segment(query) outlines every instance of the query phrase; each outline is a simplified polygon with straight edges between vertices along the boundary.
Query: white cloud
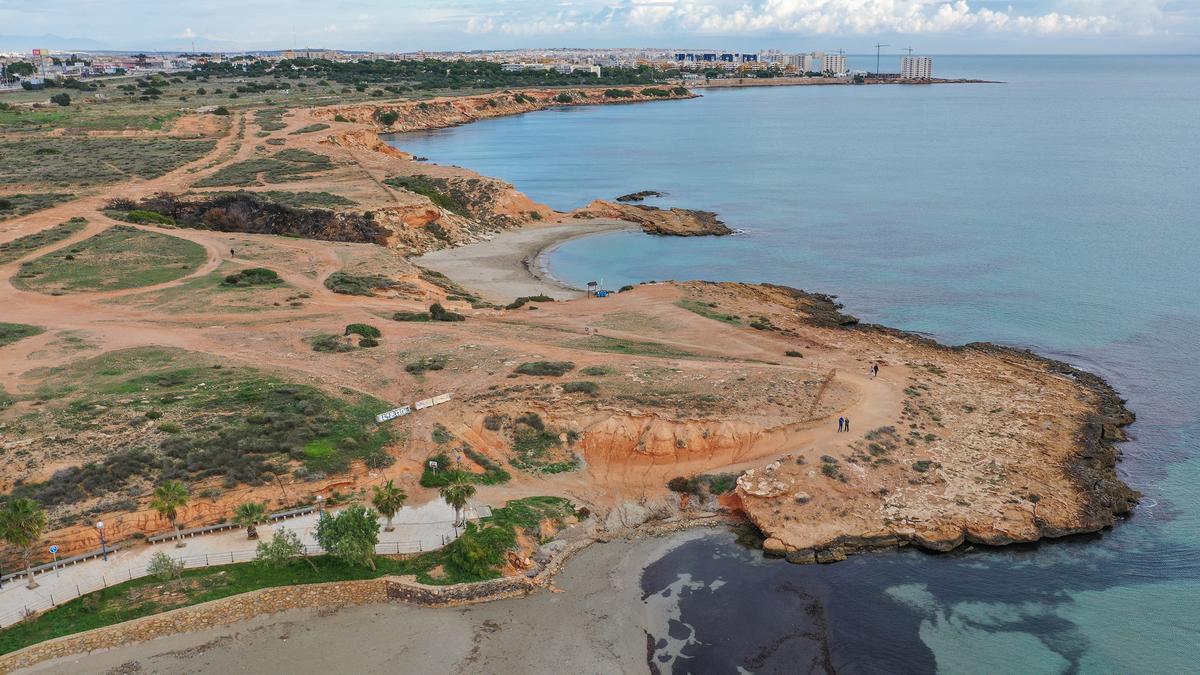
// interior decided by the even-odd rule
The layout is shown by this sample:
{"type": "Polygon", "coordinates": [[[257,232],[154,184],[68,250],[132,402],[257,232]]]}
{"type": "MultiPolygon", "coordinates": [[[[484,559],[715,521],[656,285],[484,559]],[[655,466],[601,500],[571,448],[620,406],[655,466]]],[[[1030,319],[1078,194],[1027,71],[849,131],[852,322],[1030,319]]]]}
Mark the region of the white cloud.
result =
{"type": "Polygon", "coordinates": [[[959,34],[975,32],[1014,33],[1043,36],[1102,33],[1135,28],[1104,12],[1105,3],[1094,0],[1073,0],[1079,5],[1080,13],[1052,11],[1019,13],[1010,7],[1003,11],[973,7],[965,0],[745,0],[740,5],[711,0],[624,0],[589,13],[579,3],[565,3],[558,8],[518,17],[510,15],[503,20],[471,18],[467,22],[467,31],[476,34],[496,32],[513,35],[553,34],[577,31],[611,30],[651,34],[743,35],[761,33],[785,33],[809,35],[930,34],[959,34]]]}

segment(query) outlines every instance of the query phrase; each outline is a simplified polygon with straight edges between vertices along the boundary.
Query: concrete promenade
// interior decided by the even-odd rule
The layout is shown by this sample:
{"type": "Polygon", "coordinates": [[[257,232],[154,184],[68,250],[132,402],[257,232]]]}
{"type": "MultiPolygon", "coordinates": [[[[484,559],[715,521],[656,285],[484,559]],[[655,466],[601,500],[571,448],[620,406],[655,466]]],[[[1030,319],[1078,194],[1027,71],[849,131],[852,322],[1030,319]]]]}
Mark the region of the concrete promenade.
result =
{"type": "MultiPolygon", "coordinates": [[[[179,548],[173,540],[152,544],[141,544],[109,552],[108,561],[98,558],[36,575],[38,588],[28,590],[25,578],[7,580],[0,592],[0,627],[5,627],[19,620],[26,611],[41,611],[97,589],[144,575],[152,556],[159,551],[186,561],[189,568],[252,560],[258,541],[248,540],[244,529],[238,528],[183,539],[185,546],[179,548]]],[[[457,537],[462,528],[454,528],[454,510],[444,502],[436,499],[425,504],[403,508],[393,519],[394,532],[383,531],[384,518],[380,518],[381,528],[377,550],[383,553],[412,553],[437,549],[457,537]]],[[[284,521],[261,525],[257,528],[260,540],[269,540],[276,529],[285,528],[296,532],[304,545],[317,547],[314,533],[319,513],[315,512],[284,521]]],[[[480,505],[468,508],[468,518],[482,517],[490,514],[490,507],[480,505]]]]}

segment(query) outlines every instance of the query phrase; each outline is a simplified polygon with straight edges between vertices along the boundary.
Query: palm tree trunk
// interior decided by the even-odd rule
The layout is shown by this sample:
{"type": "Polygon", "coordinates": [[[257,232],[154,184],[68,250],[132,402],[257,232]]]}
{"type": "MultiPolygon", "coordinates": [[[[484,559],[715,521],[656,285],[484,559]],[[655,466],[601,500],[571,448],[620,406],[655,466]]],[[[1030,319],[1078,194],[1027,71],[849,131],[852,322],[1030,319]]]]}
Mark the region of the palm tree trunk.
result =
{"type": "Polygon", "coordinates": [[[385,531],[393,531],[394,529],[392,523],[394,515],[387,515],[386,520],[385,531]]]}
{"type": "Polygon", "coordinates": [[[172,523],[175,530],[176,547],[179,548],[186,546],[186,543],[182,541],[181,536],[180,529],[177,522],[173,518],[172,523]]]}
{"type": "Polygon", "coordinates": [[[38,585],[33,574],[31,562],[31,553],[29,549],[23,549],[23,557],[25,564],[28,583],[28,589],[35,589],[38,585]]]}

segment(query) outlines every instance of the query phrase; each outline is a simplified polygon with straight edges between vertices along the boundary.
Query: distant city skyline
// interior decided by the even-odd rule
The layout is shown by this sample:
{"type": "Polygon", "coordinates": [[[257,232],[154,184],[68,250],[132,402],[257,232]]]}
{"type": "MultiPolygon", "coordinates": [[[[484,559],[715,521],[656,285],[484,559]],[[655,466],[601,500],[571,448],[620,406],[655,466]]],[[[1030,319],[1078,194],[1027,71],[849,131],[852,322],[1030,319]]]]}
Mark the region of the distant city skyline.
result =
{"type": "Polygon", "coordinates": [[[1200,0],[1019,0],[1012,2],[901,0],[562,0],[552,3],[536,0],[397,0],[355,0],[337,3],[296,0],[285,5],[261,0],[214,0],[184,6],[143,0],[110,0],[100,3],[77,0],[47,0],[0,6],[0,52],[41,47],[49,49],[174,50],[259,50],[304,47],[378,51],[450,50],[568,47],[717,47],[735,49],[838,49],[865,54],[877,42],[889,43],[893,52],[910,45],[925,53],[1200,53],[1200,0]]]}

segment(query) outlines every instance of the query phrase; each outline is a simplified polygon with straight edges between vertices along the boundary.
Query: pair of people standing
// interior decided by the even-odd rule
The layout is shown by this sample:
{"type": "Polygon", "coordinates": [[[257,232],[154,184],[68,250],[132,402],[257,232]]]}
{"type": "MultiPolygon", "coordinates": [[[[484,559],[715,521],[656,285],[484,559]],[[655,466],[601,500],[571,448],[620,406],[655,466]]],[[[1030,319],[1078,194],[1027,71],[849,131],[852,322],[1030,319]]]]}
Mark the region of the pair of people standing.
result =
{"type": "Polygon", "coordinates": [[[838,432],[850,432],[850,422],[849,418],[845,417],[839,417],[838,424],[838,432]]]}
{"type": "Polygon", "coordinates": [[[872,379],[877,376],[879,372],[879,363],[874,363],[869,370],[871,374],[872,379]]]}

